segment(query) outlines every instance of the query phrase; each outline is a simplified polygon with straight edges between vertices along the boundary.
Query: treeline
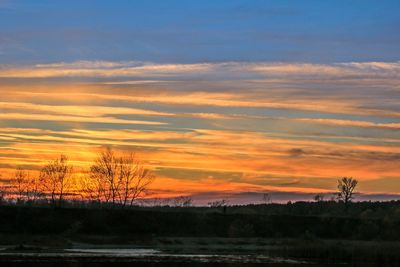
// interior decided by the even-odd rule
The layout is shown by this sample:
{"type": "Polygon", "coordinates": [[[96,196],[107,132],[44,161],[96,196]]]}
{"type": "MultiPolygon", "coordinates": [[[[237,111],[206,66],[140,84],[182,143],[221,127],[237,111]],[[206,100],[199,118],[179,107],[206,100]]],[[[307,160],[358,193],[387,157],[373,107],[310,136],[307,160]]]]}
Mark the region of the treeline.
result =
{"type": "MultiPolygon", "coordinates": [[[[129,238],[158,236],[207,237],[245,237],[322,239],[371,240],[400,240],[400,213],[399,202],[394,202],[378,203],[353,203],[349,205],[350,214],[340,214],[325,212],[317,212],[317,203],[313,203],[253,205],[238,207],[229,207],[224,214],[223,209],[201,207],[175,208],[153,208],[107,209],[90,209],[84,208],[76,209],[72,208],[56,209],[14,206],[4,206],[0,208],[0,234],[52,235],[75,236],[116,236],[129,238]],[[307,214],[307,209],[316,212],[315,214],[307,214]]],[[[329,202],[330,207],[338,212],[343,209],[343,203],[329,202]]]]}
{"type": "Polygon", "coordinates": [[[154,176],[141,162],[133,153],[119,154],[109,148],[99,153],[96,159],[84,175],[78,179],[74,176],[74,168],[69,162],[67,157],[63,155],[56,159],[42,166],[38,175],[33,176],[27,171],[19,168],[15,173],[14,177],[7,182],[2,184],[0,190],[0,201],[5,201],[14,202],[18,204],[27,203],[39,203],[43,204],[47,203],[55,207],[60,207],[66,204],[66,200],[95,202],[113,206],[125,207],[133,204],[135,200],[142,196],[147,190],[149,186],[154,180],[154,176]]]}

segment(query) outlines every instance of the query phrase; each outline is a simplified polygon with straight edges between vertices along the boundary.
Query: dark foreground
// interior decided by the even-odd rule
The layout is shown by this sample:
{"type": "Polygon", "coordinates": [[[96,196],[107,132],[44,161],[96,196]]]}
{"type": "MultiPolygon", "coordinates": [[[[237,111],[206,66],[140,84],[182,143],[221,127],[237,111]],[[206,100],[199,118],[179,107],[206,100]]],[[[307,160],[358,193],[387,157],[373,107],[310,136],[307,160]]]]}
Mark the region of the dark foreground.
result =
{"type": "Polygon", "coordinates": [[[375,203],[356,203],[344,210],[340,203],[299,203],[284,205],[255,205],[223,208],[133,208],[126,210],[86,207],[71,207],[60,209],[45,207],[21,206],[0,206],[0,266],[129,266],[303,266],[400,266],[400,206],[398,202],[375,203]]]}
{"type": "MultiPolygon", "coordinates": [[[[131,245],[112,244],[76,243],[71,240],[63,249],[60,245],[43,247],[23,245],[2,247],[0,251],[0,266],[150,266],[400,266],[400,242],[364,241],[325,240],[272,239],[236,238],[163,238],[154,238],[151,244],[134,245],[135,241],[131,241],[131,245]]],[[[34,241],[44,244],[47,237],[40,241],[42,237],[36,236],[34,241]]],[[[99,242],[106,242],[102,237],[97,237],[99,242]]]]}
{"type": "Polygon", "coordinates": [[[155,252],[140,252],[133,250],[123,250],[123,254],[119,251],[114,253],[109,250],[92,250],[88,251],[82,250],[47,253],[3,253],[1,258],[0,263],[9,266],[68,266],[163,266],[266,266],[290,266],[294,265],[309,266],[306,262],[291,260],[280,258],[273,258],[263,255],[237,255],[195,254],[189,254],[167,253],[159,251],[155,252]]]}

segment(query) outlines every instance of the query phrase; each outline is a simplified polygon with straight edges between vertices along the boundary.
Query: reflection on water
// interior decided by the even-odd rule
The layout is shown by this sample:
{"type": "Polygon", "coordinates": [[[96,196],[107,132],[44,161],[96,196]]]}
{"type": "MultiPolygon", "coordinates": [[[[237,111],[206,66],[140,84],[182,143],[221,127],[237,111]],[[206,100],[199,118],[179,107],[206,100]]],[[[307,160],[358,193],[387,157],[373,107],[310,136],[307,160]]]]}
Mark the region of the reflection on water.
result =
{"type": "Polygon", "coordinates": [[[184,254],[168,253],[154,249],[137,249],[123,248],[119,249],[101,248],[81,248],[77,249],[67,249],[63,251],[57,252],[0,252],[0,264],[5,263],[9,266],[30,266],[37,267],[54,266],[56,263],[58,267],[65,266],[92,266],[96,267],[111,266],[158,266],[162,267],[171,266],[262,266],[286,266],[297,265],[306,266],[307,263],[288,259],[278,258],[272,258],[265,255],[231,255],[225,254],[221,255],[217,254],[184,254]]]}
{"type": "Polygon", "coordinates": [[[82,249],[66,249],[63,251],[68,252],[76,253],[73,255],[77,255],[79,253],[83,253],[87,254],[88,253],[98,255],[98,254],[103,255],[124,256],[128,257],[133,256],[150,256],[161,252],[161,251],[154,249],[134,249],[120,248],[116,249],[102,248],[101,249],[97,248],[88,248],[82,249]]]}

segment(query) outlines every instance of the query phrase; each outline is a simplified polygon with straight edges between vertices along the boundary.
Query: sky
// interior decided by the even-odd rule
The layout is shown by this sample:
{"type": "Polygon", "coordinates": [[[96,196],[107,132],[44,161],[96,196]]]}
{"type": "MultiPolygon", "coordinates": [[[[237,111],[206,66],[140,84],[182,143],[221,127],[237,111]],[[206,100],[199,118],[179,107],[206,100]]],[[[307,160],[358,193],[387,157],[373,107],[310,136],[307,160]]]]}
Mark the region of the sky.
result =
{"type": "Polygon", "coordinates": [[[198,203],[224,198],[236,203],[261,201],[262,193],[269,192],[273,201],[307,200],[317,193],[335,192],[338,177],[350,176],[360,180],[358,191],[364,194],[360,199],[398,199],[400,190],[400,47],[400,1],[332,1],[120,1],[14,1],[0,0],[0,171],[4,181],[8,181],[17,167],[36,172],[47,161],[63,153],[69,156],[78,173],[84,173],[99,151],[109,145],[118,151],[135,151],[157,177],[152,186],[153,197],[191,195],[198,203]]]}

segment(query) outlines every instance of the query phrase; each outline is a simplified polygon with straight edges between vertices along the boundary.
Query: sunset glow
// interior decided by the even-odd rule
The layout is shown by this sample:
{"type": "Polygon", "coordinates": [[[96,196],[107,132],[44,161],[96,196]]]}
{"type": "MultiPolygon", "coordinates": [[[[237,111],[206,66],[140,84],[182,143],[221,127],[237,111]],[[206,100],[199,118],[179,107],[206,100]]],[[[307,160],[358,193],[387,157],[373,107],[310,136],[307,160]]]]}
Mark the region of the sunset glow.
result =
{"type": "MultiPolygon", "coordinates": [[[[154,54],[149,59],[131,56],[125,46],[114,56],[111,48],[107,56],[93,52],[94,56],[79,58],[80,52],[75,53],[49,50],[49,57],[24,59],[21,55],[6,45],[7,34],[0,25],[0,57],[8,55],[0,64],[0,168],[3,181],[11,179],[17,168],[24,168],[34,175],[44,163],[63,154],[67,155],[74,167],[76,177],[84,176],[97,153],[109,145],[118,151],[132,151],[142,158],[143,163],[152,170],[157,179],[152,185],[152,197],[167,197],[190,195],[200,200],[209,195],[213,198],[234,198],[247,193],[280,192],[292,194],[295,199],[298,194],[328,193],[335,190],[337,179],[343,176],[356,177],[359,181],[359,191],[365,194],[390,195],[394,197],[400,192],[400,58],[386,54],[380,57],[372,50],[365,50],[365,58],[331,58],[319,61],[312,57],[282,59],[268,58],[264,49],[260,59],[254,61],[251,53],[245,61],[240,58],[214,58],[211,51],[201,50],[204,60],[185,56],[159,61],[154,54]]],[[[71,50],[90,46],[86,37],[67,37],[71,50]]],[[[47,46],[27,40],[26,49],[36,49],[44,55],[47,46]]],[[[16,12],[13,8],[0,4],[0,15],[16,12]]],[[[24,28],[13,20],[15,29],[19,34],[24,28]]],[[[168,43],[166,49],[174,49],[173,55],[179,55],[178,50],[168,43]]],[[[46,38],[52,38],[49,30],[41,34],[46,38]]],[[[108,31],[116,33],[115,25],[109,25],[108,31]]],[[[38,23],[30,27],[37,30],[41,27],[38,23]]],[[[4,25],[5,18],[0,18],[0,24],[4,25]]],[[[396,44],[400,45],[398,37],[394,37],[396,44]]],[[[241,45],[220,41],[227,45],[241,45]]],[[[262,31],[262,26],[256,27],[256,31],[262,31]]],[[[242,43],[244,51],[249,48],[242,43]]],[[[260,200],[255,196],[252,201],[260,200]]],[[[188,29],[178,28],[183,32],[188,29]]]]}

